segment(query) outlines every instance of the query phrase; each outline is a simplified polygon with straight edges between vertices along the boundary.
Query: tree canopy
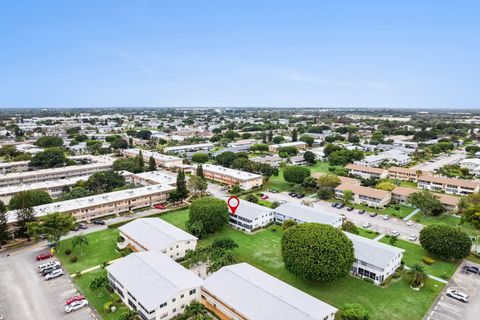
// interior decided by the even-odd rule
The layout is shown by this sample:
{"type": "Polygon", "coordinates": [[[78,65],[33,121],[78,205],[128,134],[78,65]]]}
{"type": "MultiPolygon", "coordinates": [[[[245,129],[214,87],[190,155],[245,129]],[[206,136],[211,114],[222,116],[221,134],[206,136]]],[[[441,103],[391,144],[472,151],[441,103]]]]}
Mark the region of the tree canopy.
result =
{"type": "Polygon", "coordinates": [[[472,242],[467,233],[458,227],[455,227],[444,224],[431,224],[433,225],[426,226],[421,230],[419,240],[422,247],[434,256],[449,260],[453,260],[462,259],[468,256],[471,250],[472,242]]]}
{"type": "Polygon", "coordinates": [[[45,148],[58,147],[62,147],[64,143],[63,139],[61,137],[53,136],[43,136],[39,138],[38,138],[34,144],[39,147],[45,148]]]}
{"type": "Polygon", "coordinates": [[[70,214],[55,212],[41,217],[36,221],[27,223],[27,231],[30,237],[36,237],[45,236],[47,240],[54,244],[58,245],[61,237],[67,234],[71,230],[74,228],[75,218],[70,214]]]}
{"type": "Polygon", "coordinates": [[[43,190],[38,190],[30,190],[22,191],[14,195],[10,200],[9,205],[9,209],[12,210],[37,206],[50,203],[53,201],[49,193],[43,190]]]}
{"type": "Polygon", "coordinates": [[[437,216],[443,213],[445,210],[438,196],[432,193],[427,190],[421,190],[423,191],[416,192],[412,194],[408,197],[408,202],[414,206],[422,210],[426,216],[437,216]]]}
{"type": "Polygon", "coordinates": [[[205,197],[193,201],[190,207],[189,214],[189,219],[187,222],[187,226],[188,230],[198,237],[200,238],[204,236],[208,233],[212,233],[228,223],[229,218],[228,207],[226,201],[211,197],[205,197]]]}
{"type": "Polygon", "coordinates": [[[298,184],[302,184],[305,179],[306,178],[310,176],[310,171],[308,168],[301,166],[286,166],[283,172],[283,176],[286,181],[298,184]]]}
{"type": "Polygon", "coordinates": [[[34,167],[41,168],[52,168],[65,166],[67,159],[65,155],[63,150],[59,148],[50,148],[36,154],[31,158],[30,165],[34,167]]]}

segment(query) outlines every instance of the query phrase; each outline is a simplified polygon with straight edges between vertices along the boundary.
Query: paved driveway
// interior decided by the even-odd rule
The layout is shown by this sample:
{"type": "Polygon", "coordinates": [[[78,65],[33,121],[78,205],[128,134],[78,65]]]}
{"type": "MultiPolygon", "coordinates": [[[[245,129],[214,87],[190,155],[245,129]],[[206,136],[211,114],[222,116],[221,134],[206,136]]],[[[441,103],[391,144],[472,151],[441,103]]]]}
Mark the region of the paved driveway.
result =
{"type": "MultiPolygon", "coordinates": [[[[424,318],[426,320],[455,320],[459,319],[466,320],[476,320],[480,319],[480,275],[462,272],[460,268],[459,270],[448,284],[427,313],[424,318]],[[469,303],[463,303],[452,298],[446,296],[445,291],[449,288],[459,290],[469,295],[469,303]]],[[[467,262],[468,265],[474,265],[473,263],[467,262]]]]}
{"type": "Polygon", "coordinates": [[[46,319],[53,320],[61,320],[65,319],[78,320],[96,319],[89,307],[83,308],[68,314],[64,312],[64,304],[66,299],[77,292],[73,286],[70,278],[67,274],[61,277],[47,281],[37,271],[37,263],[34,258],[38,253],[46,251],[46,247],[41,245],[36,245],[10,254],[8,258],[5,253],[0,254],[0,313],[4,315],[6,320],[42,320],[46,319]]]}

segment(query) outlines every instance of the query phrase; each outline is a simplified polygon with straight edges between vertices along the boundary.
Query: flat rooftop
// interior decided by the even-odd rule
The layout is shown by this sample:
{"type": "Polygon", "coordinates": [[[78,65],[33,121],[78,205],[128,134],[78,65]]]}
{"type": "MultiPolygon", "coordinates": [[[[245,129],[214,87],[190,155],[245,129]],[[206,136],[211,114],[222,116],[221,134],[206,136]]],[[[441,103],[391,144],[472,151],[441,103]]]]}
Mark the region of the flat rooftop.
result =
{"type": "Polygon", "coordinates": [[[239,170],[228,168],[221,166],[209,164],[202,164],[203,170],[210,171],[215,173],[232,177],[236,179],[246,181],[246,180],[261,179],[262,177],[261,175],[239,170]]]}

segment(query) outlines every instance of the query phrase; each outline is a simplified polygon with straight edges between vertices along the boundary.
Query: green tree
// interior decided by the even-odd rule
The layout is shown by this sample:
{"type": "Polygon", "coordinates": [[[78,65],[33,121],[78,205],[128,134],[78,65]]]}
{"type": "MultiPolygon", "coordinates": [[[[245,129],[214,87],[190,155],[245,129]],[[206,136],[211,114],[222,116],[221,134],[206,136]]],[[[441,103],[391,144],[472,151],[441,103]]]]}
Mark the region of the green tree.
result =
{"type": "Polygon", "coordinates": [[[33,222],[36,220],[34,209],[30,207],[24,207],[19,209],[15,211],[16,217],[16,228],[15,233],[17,237],[26,237],[29,242],[31,239],[27,231],[28,231],[27,227],[28,223],[33,222]]]}
{"type": "Polygon", "coordinates": [[[107,287],[108,281],[106,276],[98,276],[100,277],[95,277],[90,283],[89,288],[91,291],[96,292],[96,293],[98,297],[102,297],[103,295],[103,289],[107,287]]]}
{"type": "Polygon", "coordinates": [[[396,187],[396,186],[393,182],[387,181],[381,181],[376,184],[375,188],[378,189],[386,191],[391,191],[395,189],[396,187]]]}
{"type": "Polygon", "coordinates": [[[282,158],[282,154],[284,154],[288,157],[289,156],[293,156],[298,154],[298,149],[294,146],[286,146],[278,148],[278,153],[282,158]]]}
{"type": "Polygon", "coordinates": [[[63,150],[59,148],[50,148],[36,154],[31,158],[30,165],[37,168],[52,168],[65,166],[67,159],[65,155],[63,150]]]}
{"type": "Polygon", "coordinates": [[[36,221],[27,223],[27,228],[28,236],[38,238],[41,236],[45,236],[48,241],[55,244],[55,246],[59,246],[60,242],[59,241],[61,237],[69,233],[74,227],[75,219],[71,214],[55,212],[41,217],[36,221]]]}
{"type": "Polygon", "coordinates": [[[282,224],[283,230],[285,230],[296,225],[297,225],[299,224],[295,221],[291,219],[289,219],[285,220],[282,224]]]}
{"type": "Polygon", "coordinates": [[[342,200],[345,205],[350,205],[352,200],[353,200],[353,192],[350,190],[344,190],[343,193],[342,200]]]}
{"type": "Polygon", "coordinates": [[[354,303],[349,303],[351,304],[345,304],[342,306],[341,315],[341,319],[344,320],[368,320],[369,318],[369,314],[368,312],[362,305],[354,303]]]}
{"type": "Polygon", "coordinates": [[[335,193],[335,189],[341,182],[337,175],[331,174],[324,174],[326,175],[321,175],[317,180],[317,194],[320,199],[327,200],[333,197],[335,193]]]}
{"type": "Polygon", "coordinates": [[[257,197],[253,194],[248,194],[245,198],[246,201],[254,203],[258,203],[259,201],[257,197]]]}
{"type": "Polygon", "coordinates": [[[412,264],[411,268],[406,271],[406,274],[410,277],[411,281],[410,283],[412,287],[416,287],[417,288],[422,286],[428,277],[423,266],[417,263],[413,265],[412,264]]]}
{"type": "Polygon", "coordinates": [[[82,233],[78,235],[73,237],[72,240],[72,247],[74,248],[78,247],[80,250],[81,255],[83,256],[84,250],[89,244],[88,238],[82,233]]]}
{"type": "Polygon", "coordinates": [[[434,256],[449,260],[455,260],[462,259],[468,256],[472,246],[472,242],[467,233],[458,227],[454,227],[444,224],[433,224],[424,227],[420,232],[420,238],[419,236],[420,243],[424,249],[434,256]]]}
{"type": "Polygon", "coordinates": [[[302,135],[299,140],[305,142],[309,147],[313,147],[312,146],[314,142],[314,138],[312,136],[308,135],[302,135]]]}
{"type": "Polygon", "coordinates": [[[275,136],[274,138],[273,136],[272,142],[275,144],[279,144],[283,142],[285,140],[283,136],[275,136]]]}
{"type": "Polygon", "coordinates": [[[390,245],[395,246],[398,240],[398,236],[394,235],[392,235],[389,237],[389,241],[390,245]]]}
{"type": "Polygon", "coordinates": [[[408,202],[412,205],[422,210],[425,216],[437,216],[443,213],[445,210],[438,196],[432,193],[427,190],[421,190],[423,191],[416,192],[412,194],[408,197],[408,202]]]}
{"type": "Polygon", "coordinates": [[[151,157],[150,155],[149,162],[149,171],[156,171],[157,168],[155,158],[154,160],[153,154],[151,157]]]}
{"type": "Polygon", "coordinates": [[[207,272],[210,273],[214,272],[218,270],[224,266],[230,265],[235,263],[234,250],[238,247],[237,243],[233,240],[229,238],[222,238],[218,239],[215,239],[211,245],[191,251],[188,251],[185,257],[185,260],[188,266],[190,267],[202,262],[207,262],[207,272]]]}
{"type": "Polygon", "coordinates": [[[325,282],[333,281],[344,277],[348,275],[355,259],[353,245],[352,243],[343,232],[330,226],[316,223],[304,223],[288,228],[284,233],[281,246],[282,255],[286,270],[305,280],[309,280],[325,282]]]}
{"type": "Polygon", "coordinates": [[[86,188],[82,187],[73,187],[71,190],[65,193],[62,193],[61,199],[62,198],[64,200],[68,200],[81,198],[86,197],[90,195],[90,193],[86,188]]]}
{"type": "Polygon", "coordinates": [[[9,205],[9,209],[12,210],[37,206],[50,203],[53,201],[49,193],[43,190],[39,190],[33,189],[35,190],[30,190],[22,191],[14,195],[10,200],[9,205]]]}
{"type": "Polygon", "coordinates": [[[53,136],[44,136],[39,138],[38,138],[34,144],[39,147],[46,148],[58,147],[62,147],[64,143],[63,139],[59,137],[53,136]]]}
{"type": "Polygon", "coordinates": [[[317,182],[315,178],[311,177],[306,177],[308,178],[305,178],[302,184],[302,186],[306,189],[310,191],[315,191],[317,187],[317,182]]]}
{"type": "Polygon", "coordinates": [[[303,183],[304,179],[310,176],[310,171],[308,168],[301,166],[286,166],[283,172],[283,176],[285,180],[285,181],[294,183],[299,184],[303,183]]]}
{"type": "Polygon", "coordinates": [[[268,152],[269,148],[267,144],[254,144],[249,147],[250,151],[256,153],[257,151],[260,152],[268,152]]]}
{"type": "Polygon", "coordinates": [[[129,309],[127,309],[121,313],[119,317],[119,320],[134,320],[138,319],[138,315],[137,311],[129,309]]]}
{"type": "Polygon", "coordinates": [[[189,190],[196,196],[199,192],[201,196],[206,190],[207,190],[208,186],[207,182],[205,180],[198,176],[191,176],[187,184],[189,190]]]}
{"type": "Polygon", "coordinates": [[[205,153],[199,152],[198,152],[192,155],[192,161],[198,163],[203,163],[201,164],[208,162],[209,158],[209,155],[205,153]]]}
{"type": "Polygon", "coordinates": [[[354,223],[348,220],[345,220],[342,225],[342,230],[353,234],[357,234],[359,233],[358,229],[354,223]]]}
{"type": "Polygon", "coordinates": [[[7,213],[7,209],[4,203],[0,200],[0,249],[5,242],[10,239],[10,234],[9,229],[7,223],[8,221],[6,211],[7,213]]]}
{"type": "Polygon", "coordinates": [[[314,153],[310,151],[306,151],[303,155],[304,160],[308,163],[311,164],[315,164],[316,162],[316,157],[314,153]]]}
{"type": "Polygon", "coordinates": [[[298,141],[298,134],[297,129],[293,129],[291,132],[291,136],[292,142],[294,142],[298,141]]]}
{"type": "Polygon", "coordinates": [[[152,132],[148,130],[141,130],[137,132],[136,137],[140,139],[146,140],[150,140],[150,138],[152,134],[152,132]]]}
{"type": "Polygon", "coordinates": [[[116,159],[113,164],[113,170],[116,171],[124,171],[122,170],[128,171],[134,173],[141,173],[143,168],[138,167],[138,162],[133,158],[119,158],[121,159],[116,159]]]}
{"type": "MultiPolygon", "coordinates": [[[[113,149],[125,149],[129,147],[129,143],[125,140],[121,138],[119,138],[110,143],[110,147],[113,149]]],[[[133,147],[133,139],[132,142],[132,146],[130,147],[133,147]]]]}
{"type": "Polygon", "coordinates": [[[145,164],[142,150],[139,150],[139,152],[136,158],[137,160],[137,164],[139,168],[141,168],[142,173],[144,170],[144,168],[145,164]]]}
{"type": "Polygon", "coordinates": [[[203,173],[203,168],[202,164],[199,164],[196,169],[196,176],[201,177],[199,178],[205,179],[204,172],[203,173]]]}
{"type": "Polygon", "coordinates": [[[116,188],[122,187],[126,184],[125,177],[117,172],[110,170],[106,171],[101,171],[95,173],[89,177],[85,184],[86,188],[91,192],[96,194],[101,193],[107,193],[112,191],[116,188]]]}
{"type": "Polygon", "coordinates": [[[186,181],[185,174],[183,170],[179,170],[177,174],[176,186],[176,190],[177,194],[179,200],[182,201],[188,196],[188,190],[186,181]]]}
{"type": "Polygon", "coordinates": [[[200,228],[206,233],[212,233],[228,223],[229,217],[227,204],[225,201],[211,197],[205,197],[193,201],[190,207],[189,214],[189,219],[187,222],[187,229],[197,236],[200,236],[194,233],[200,228]]]}

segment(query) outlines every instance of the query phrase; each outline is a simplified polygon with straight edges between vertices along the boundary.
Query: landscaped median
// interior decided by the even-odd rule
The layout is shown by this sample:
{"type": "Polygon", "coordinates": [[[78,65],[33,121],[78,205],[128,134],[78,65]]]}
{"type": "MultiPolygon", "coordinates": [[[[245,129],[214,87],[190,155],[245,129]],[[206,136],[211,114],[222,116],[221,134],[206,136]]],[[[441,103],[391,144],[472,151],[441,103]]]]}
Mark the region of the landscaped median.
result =
{"type": "MultiPolygon", "coordinates": [[[[363,280],[348,276],[338,281],[330,283],[319,283],[303,280],[286,271],[283,264],[280,246],[283,232],[282,227],[274,226],[250,235],[229,227],[225,227],[197,243],[200,248],[212,243],[214,239],[228,237],[234,240],[240,246],[236,251],[237,262],[247,262],[260,269],[338,308],[347,303],[360,303],[370,311],[370,319],[375,320],[392,319],[390,320],[421,319],[442,289],[444,284],[434,280],[430,279],[420,291],[410,290],[409,281],[403,278],[393,280],[384,288],[376,286],[363,280]]],[[[68,271],[75,272],[89,268],[120,257],[120,253],[116,252],[117,229],[110,229],[85,235],[90,243],[85,250],[83,258],[75,248],[74,254],[79,255],[79,260],[75,263],[71,263],[68,256],[61,252],[59,256],[68,271]]],[[[103,305],[112,299],[106,290],[100,298],[97,293],[90,291],[89,287],[92,280],[96,277],[104,274],[105,270],[100,268],[75,278],[75,283],[105,319],[116,319],[120,313],[106,314],[103,310],[103,305]]],[[[188,218],[188,209],[162,214],[160,218],[180,228],[185,229],[185,223],[188,218]]],[[[424,254],[421,247],[405,242],[405,261],[408,266],[412,260],[421,260],[424,254]]],[[[430,266],[427,272],[439,276],[444,272],[451,273],[455,266],[439,262],[430,266]]],[[[361,229],[360,235],[371,238],[376,235],[361,229]]],[[[62,241],[62,251],[70,244],[71,239],[62,241]]],[[[398,247],[403,247],[404,243],[398,240],[398,247]]]]}

